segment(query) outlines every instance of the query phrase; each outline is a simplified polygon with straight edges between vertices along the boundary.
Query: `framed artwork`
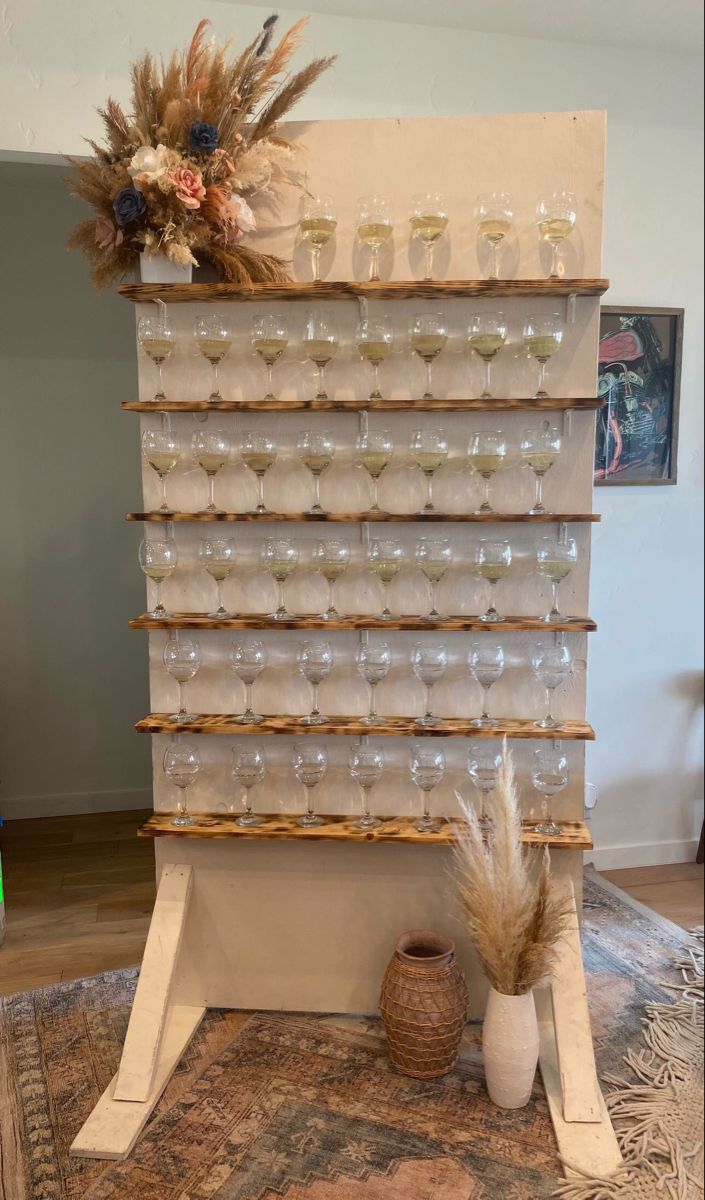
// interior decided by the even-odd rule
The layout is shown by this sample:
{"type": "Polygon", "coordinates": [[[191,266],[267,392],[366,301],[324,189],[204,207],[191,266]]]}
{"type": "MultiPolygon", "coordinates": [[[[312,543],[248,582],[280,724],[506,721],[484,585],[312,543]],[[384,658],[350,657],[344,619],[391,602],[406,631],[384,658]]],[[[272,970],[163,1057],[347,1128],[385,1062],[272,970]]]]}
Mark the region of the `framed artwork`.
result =
{"type": "Polygon", "coordinates": [[[684,310],[604,306],[601,310],[598,375],[598,393],[605,401],[598,413],[594,480],[596,485],[630,485],[675,484],[677,480],[677,452],[683,325],[684,310]]]}

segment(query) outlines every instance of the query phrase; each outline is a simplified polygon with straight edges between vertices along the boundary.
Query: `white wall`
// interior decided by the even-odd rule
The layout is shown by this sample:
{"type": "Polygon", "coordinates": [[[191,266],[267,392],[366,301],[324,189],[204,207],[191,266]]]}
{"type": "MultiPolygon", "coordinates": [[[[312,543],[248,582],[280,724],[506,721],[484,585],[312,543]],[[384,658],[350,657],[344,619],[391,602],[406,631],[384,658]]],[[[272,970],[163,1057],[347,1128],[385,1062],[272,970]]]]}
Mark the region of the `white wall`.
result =
{"type": "MultiPolygon", "coordinates": [[[[597,500],[605,519],[594,540],[593,612],[602,627],[592,642],[589,707],[600,738],[591,755],[590,776],[602,791],[594,826],[601,865],[627,865],[692,857],[702,815],[702,767],[697,743],[702,663],[700,548],[702,544],[702,188],[701,65],[698,58],[371,21],[315,16],[305,52],[342,54],[338,66],[301,105],[296,115],[305,118],[607,108],[609,113],[605,272],[612,280],[610,303],[686,307],[679,482],[676,488],[601,489],[597,500]]],[[[111,92],[125,101],[128,62],[147,45],[164,50],[187,39],[198,15],[212,15],[217,36],[251,35],[264,14],[245,5],[205,3],[195,12],[188,0],[122,1],[112,6],[23,3],[9,3],[2,52],[8,97],[0,113],[0,143],[7,155],[82,153],[81,136],[99,132],[91,109],[111,92]]]]}

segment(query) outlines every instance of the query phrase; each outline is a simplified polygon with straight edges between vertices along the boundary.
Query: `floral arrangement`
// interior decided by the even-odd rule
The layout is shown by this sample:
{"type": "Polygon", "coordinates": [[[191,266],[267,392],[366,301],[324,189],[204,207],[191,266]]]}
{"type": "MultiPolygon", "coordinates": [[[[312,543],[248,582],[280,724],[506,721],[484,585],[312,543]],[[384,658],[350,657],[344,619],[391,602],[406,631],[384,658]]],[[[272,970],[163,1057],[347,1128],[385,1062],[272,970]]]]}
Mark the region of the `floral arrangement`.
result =
{"type": "Polygon", "coordinates": [[[204,40],[209,21],[201,21],[187,50],[159,64],[147,53],[132,66],[132,113],[128,116],[112,98],[99,112],[105,127],[105,146],[89,141],[94,156],[88,160],[72,159],[71,191],[92,205],[98,216],[81,222],[69,239],[68,247],[82,249],[89,259],[98,289],[133,270],[138,253],[163,254],[175,264],[211,262],[222,278],[242,284],[289,279],[284,261],[244,246],[241,239],[256,228],[256,219],[246,199],[278,182],[293,182],[290,166],[296,147],[277,135],[278,123],[335,58],[316,59],[301,71],[286,77],[286,68],[299,44],[307,18],[299,21],[273,46],[276,17],[269,17],[255,40],[233,61],[229,61],[230,42],[220,46],[204,40]]]}

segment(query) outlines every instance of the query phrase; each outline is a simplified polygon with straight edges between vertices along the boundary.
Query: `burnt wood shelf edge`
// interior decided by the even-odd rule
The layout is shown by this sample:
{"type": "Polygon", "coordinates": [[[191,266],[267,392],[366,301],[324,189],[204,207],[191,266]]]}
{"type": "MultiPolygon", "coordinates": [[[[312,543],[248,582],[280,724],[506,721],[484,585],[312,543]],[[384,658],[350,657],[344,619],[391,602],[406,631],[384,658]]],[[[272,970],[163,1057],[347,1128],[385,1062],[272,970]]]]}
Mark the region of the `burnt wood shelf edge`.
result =
{"type": "Polygon", "coordinates": [[[136,723],[135,728],[140,733],[163,734],[186,733],[196,735],[279,735],[300,736],[310,734],[315,736],[430,737],[493,738],[506,736],[514,739],[595,740],[595,732],[588,722],[580,720],[566,720],[560,729],[544,729],[537,727],[533,719],[497,718],[497,724],[490,728],[475,727],[470,718],[455,718],[441,719],[437,725],[425,726],[412,717],[385,717],[379,725],[369,726],[358,717],[331,717],[322,724],[314,726],[307,725],[298,716],[267,716],[259,725],[240,724],[235,714],[198,714],[197,720],[186,724],[174,722],[167,713],[152,713],[136,723]]]}
{"type": "Polygon", "coordinates": [[[158,403],[147,401],[123,401],[120,406],[125,410],[144,413],[243,412],[255,413],[272,412],[394,412],[416,411],[439,412],[506,411],[562,411],[566,410],[593,411],[604,406],[604,397],[545,398],[523,397],[490,399],[468,398],[425,399],[371,401],[367,399],[348,401],[287,400],[259,401],[165,401],[158,403]]]}
{"type": "Polygon", "coordinates": [[[226,523],[249,522],[274,523],[278,522],[343,523],[472,523],[481,524],[504,523],[547,524],[554,523],[596,523],[601,521],[601,515],[594,513],[543,513],[539,514],[519,513],[463,514],[431,513],[408,513],[398,514],[382,512],[340,513],[258,513],[254,512],[234,513],[183,512],[154,510],[147,512],[127,512],[124,518],[129,522],[152,522],[165,523],[204,522],[226,523]]]}
{"type": "Polygon", "coordinates": [[[301,630],[312,629],[329,630],[429,631],[506,633],[515,632],[553,633],[558,632],[595,632],[598,626],[591,618],[568,617],[562,622],[547,622],[539,617],[523,617],[507,616],[503,622],[493,623],[483,622],[477,617],[454,617],[433,621],[419,617],[402,617],[388,620],[367,616],[344,618],[338,621],[326,620],[319,616],[306,616],[284,621],[265,616],[252,616],[217,619],[194,613],[176,613],[160,619],[153,619],[145,613],[129,622],[129,628],[155,631],[165,629],[246,629],[271,630],[284,629],[301,630]]]}
{"type": "Polygon", "coordinates": [[[275,300],[304,300],[339,301],[362,298],[385,300],[406,299],[445,299],[517,297],[565,297],[569,296],[598,297],[604,294],[610,285],[607,279],[545,279],[404,281],[398,280],[373,282],[353,281],[326,281],[311,283],[292,281],[280,284],[264,283],[246,287],[229,283],[192,284],[149,284],[137,283],[120,286],[117,293],[134,303],[146,303],[159,300],[169,303],[245,302],[275,300]]]}

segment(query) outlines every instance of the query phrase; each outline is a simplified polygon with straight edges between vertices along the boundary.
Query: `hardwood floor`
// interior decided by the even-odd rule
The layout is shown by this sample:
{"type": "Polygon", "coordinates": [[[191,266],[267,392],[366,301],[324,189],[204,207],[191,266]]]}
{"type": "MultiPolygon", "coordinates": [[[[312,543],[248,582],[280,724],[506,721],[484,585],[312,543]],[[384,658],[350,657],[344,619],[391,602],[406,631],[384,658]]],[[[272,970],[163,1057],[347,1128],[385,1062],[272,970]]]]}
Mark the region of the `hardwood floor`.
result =
{"type": "MultiPolygon", "coordinates": [[[[0,996],[140,963],[155,894],[153,842],[135,837],[137,828],[150,813],[132,811],[12,822],[7,823],[0,833],[5,882],[7,934],[0,952],[0,996]]],[[[703,921],[703,869],[693,864],[605,872],[605,877],[647,905],[687,929],[703,921]]]]}

